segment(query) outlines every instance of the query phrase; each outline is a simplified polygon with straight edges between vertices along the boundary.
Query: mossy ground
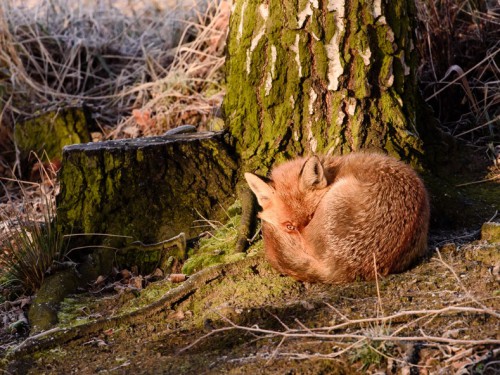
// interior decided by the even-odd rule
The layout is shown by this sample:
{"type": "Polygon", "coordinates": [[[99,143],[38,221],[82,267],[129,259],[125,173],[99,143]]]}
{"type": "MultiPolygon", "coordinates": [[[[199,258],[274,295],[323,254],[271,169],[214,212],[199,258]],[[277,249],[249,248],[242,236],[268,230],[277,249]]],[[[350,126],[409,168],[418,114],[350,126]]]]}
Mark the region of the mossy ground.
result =
{"type": "Polygon", "coordinates": [[[189,275],[209,266],[225,263],[228,263],[243,259],[248,255],[253,255],[258,251],[262,249],[262,243],[260,242],[253,244],[246,253],[238,252],[236,244],[238,239],[238,232],[241,222],[241,217],[242,209],[240,201],[236,201],[233,205],[228,208],[226,212],[228,220],[225,224],[217,223],[211,223],[217,229],[207,237],[201,239],[198,247],[189,251],[187,260],[184,264],[182,271],[189,275]]]}
{"type": "MultiPolygon", "coordinates": [[[[302,283],[278,274],[261,258],[253,263],[243,262],[231,271],[224,272],[205,283],[179,302],[146,319],[139,317],[132,322],[73,339],[64,344],[3,363],[9,372],[37,373],[81,373],[188,374],[195,373],[222,374],[282,374],[285,370],[303,374],[372,372],[378,370],[394,373],[404,370],[410,352],[416,351],[416,362],[430,371],[453,371],[493,347],[477,345],[472,346],[421,341],[416,344],[398,341],[365,341],[333,359],[321,358],[350,345],[348,341],[308,338],[283,340],[273,335],[256,334],[243,330],[222,331],[206,338],[188,350],[180,351],[211,330],[229,326],[227,319],[242,326],[283,331],[285,325],[293,329],[329,326],[355,319],[390,315],[401,311],[442,309],[451,306],[485,307],[498,311],[500,307],[500,291],[498,276],[492,270],[500,261],[500,245],[482,241],[465,245],[447,244],[411,271],[379,280],[378,290],[375,282],[360,282],[335,286],[302,283]],[[459,360],[452,360],[453,356],[462,353],[471,350],[459,360]]],[[[500,321],[489,314],[461,312],[410,316],[386,322],[372,322],[345,329],[338,329],[331,333],[360,333],[369,337],[398,332],[395,337],[422,335],[469,340],[500,339],[500,321]]],[[[103,318],[149,304],[176,285],[163,281],[154,284],[142,291],[139,296],[98,298],[84,299],[73,305],[85,315],[103,318]]]]}

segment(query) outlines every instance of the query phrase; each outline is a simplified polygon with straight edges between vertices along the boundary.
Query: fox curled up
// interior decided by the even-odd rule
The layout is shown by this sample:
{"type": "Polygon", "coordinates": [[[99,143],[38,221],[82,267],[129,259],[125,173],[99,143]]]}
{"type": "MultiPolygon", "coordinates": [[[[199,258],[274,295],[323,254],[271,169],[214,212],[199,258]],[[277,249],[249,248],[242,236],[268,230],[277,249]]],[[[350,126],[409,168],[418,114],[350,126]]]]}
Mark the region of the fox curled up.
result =
{"type": "Polygon", "coordinates": [[[429,201],[423,182],[409,166],[391,157],[374,153],[354,153],[344,156],[334,156],[302,158],[294,159],[278,166],[271,171],[270,180],[266,181],[248,172],[244,175],[262,210],[259,215],[262,220],[262,229],[266,257],[274,268],[299,280],[313,282],[336,283],[352,281],[356,279],[373,279],[376,272],[381,275],[401,272],[407,269],[426,252],[429,217],[429,201]]]}

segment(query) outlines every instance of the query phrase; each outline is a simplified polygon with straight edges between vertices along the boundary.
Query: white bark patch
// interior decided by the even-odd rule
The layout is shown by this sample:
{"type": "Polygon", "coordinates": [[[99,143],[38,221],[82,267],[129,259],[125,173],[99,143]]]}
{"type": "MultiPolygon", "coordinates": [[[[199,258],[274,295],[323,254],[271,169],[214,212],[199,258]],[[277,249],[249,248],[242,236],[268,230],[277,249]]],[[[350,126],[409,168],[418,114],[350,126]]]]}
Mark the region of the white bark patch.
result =
{"type": "Polygon", "coordinates": [[[355,113],[357,103],[355,98],[350,98],[348,104],[347,109],[347,113],[351,116],[353,116],[355,113]]]}
{"type": "Polygon", "coordinates": [[[382,15],[382,1],[380,0],[374,0],[373,5],[373,12],[372,12],[374,19],[376,19],[382,15]]]}
{"type": "Polygon", "coordinates": [[[275,77],[275,71],[277,56],[277,52],[276,48],[273,44],[271,47],[271,66],[269,71],[268,72],[265,84],[265,95],[268,96],[272,87],[272,82],[275,77]]]}
{"type": "Polygon", "coordinates": [[[310,119],[307,124],[307,132],[308,134],[307,139],[310,146],[311,151],[314,153],[316,152],[318,143],[317,139],[315,138],[313,133],[312,130],[312,122],[310,119]]]}
{"type": "Polygon", "coordinates": [[[409,66],[407,65],[405,61],[405,57],[404,52],[403,52],[400,59],[404,70],[404,75],[407,76],[409,75],[411,71],[409,66]]]}
{"type": "Polygon", "coordinates": [[[330,41],[326,46],[327,56],[329,60],[328,73],[328,90],[336,91],[339,86],[339,79],[343,72],[343,67],[340,58],[339,35],[337,30],[334,35],[330,41]]]}
{"type": "Polygon", "coordinates": [[[266,22],[268,18],[269,14],[268,7],[266,4],[261,4],[259,7],[259,12],[263,20],[263,23],[259,31],[256,36],[252,39],[250,47],[247,51],[247,57],[246,66],[247,74],[250,74],[251,62],[252,53],[256,48],[258,44],[261,39],[265,34],[266,26],[266,22]]]}
{"type": "Polygon", "coordinates": [[[298,28],[301,29],[304,25],[308,17],[313,15],[313,11],[312,8],[318,9],[319,7],[319,1],[317,0],[310,0],[302,11],[298,14],[297,19],[298,28]]]}
{"type": "Polygon", "coordinates": [[[341,126],[343,123],[345,117],[346,117],[345,113],[341,110],[340,110],[337,117],[336,124],[339,126],[341,126]]]}
{"type": "Polygon", "coordinates": [[[297,65],[298,71],[298,77],[301,78],[302,76],[302,67],[300,61],[300,55],[299,46],[300,38],[298,32],[296,35],[294,46],[293,44],[290,48],[295,54],[295,61],[297,65]]]}
{"type": "Polygon", "coordinates": [[[326,155],[329,156],[333,155],[335,151],[339,145],[341,141],[339,137],[337,137],[334,142],[333,146],[328,150],[326,155]]]}
{"type": "Polygon", "coordinates": [[[345,0],[329,0],[327,7],[328,11],[335,11],[335,21],[336,29],[332,38],[326,46],[327,56],[329,60],[328,75],[329,84],[328,85],[328,90],[337,91],[339,84],[339,79],[344,70],[340,58],[340,44],[345,28],[345,0]]]}
{"type": "MultiPolygon", "coordinates": [[[[247,5],[247,1],[244,1],[241,8],[240,19],[240,21],[238,29],[237,37],[237,41],[240,42],[243,32],[244,14],[246,10],[247,5]]],[[[234,10],[233,11],[234,13],[234,10]]]]}
{"type": "Polygon", "coordinates": [[[344,18],[345,14],[345,0],[329,0],[328,3],[327,7],[328,11],[336,11],[340,13],[341,11],[341,17],[344,18]]]}
{"type": "Polygon", "coordinates": [[[360,56],[361,56],[366,67],[367,66],[370,64],[370,59],[372,54],[370,49],[367,45],[367,48],[363,51],[358,51],[360,56]]]}
{"type": "Polygon", "coordinates": [[[297,142],[299,141],[299,136],[297,131],[295,130],[293,133],[293,137],[296,143],[297,142]]]}
{"type": "Polygon", "coordinates": [[[295,100],[293,96],[290,96],[290,101],[292,109],[296,108],[295,107],[295,100]]]}
{"type": "Polygon", "coordinates": [[[311,32],[312,37],[317,41],[321,40],[320,39],[314,32],[311,32]]]}
{"type": "Polygon", "coordinates": [[[310,91],[310,92],[309,108],[309,113],[311,116],[314,112],[314,104],[318,96],[318,95],[312,87],[310,91]]]}
{"type": "Polygon", "coordinates": [[[264,21],[266,21],[268,19],[269,15],[268,5],[266,4],[262,4],[259,6],[259,10],[260,14],[264,21]]]}
{"type": "Polygon", "coordinates": [[[277,51],[276,46],[272,45],[271,48],[271,63],[272,61],[271,70],[272,78],[274,79],[276,75],[275,76],[275,72],[277,57],[277,51]]]}
{"type": "Polygon", "coordinates": [[[393,76],[392,71],[391,69],[391,73],[388,78],[386,82],[386,86],[387,88],[392,87],[392,86],[394,82],[394,74],[393,76]]]}
{"type": "Polygon", "coordinates": [[[247,49],[246,54],[247,55],[246,62],[246,70],[248,76],[250,74],[251,62],[251,53],[249,49],[247,49]]]}
{"type": "Polygon", "coordinates": [[[311,16],[313,13],[310,2],[308,2],[305,8],[298,14],[297,23],[299,29],[301,29],[306,21],[307,17],[311,16]]]}

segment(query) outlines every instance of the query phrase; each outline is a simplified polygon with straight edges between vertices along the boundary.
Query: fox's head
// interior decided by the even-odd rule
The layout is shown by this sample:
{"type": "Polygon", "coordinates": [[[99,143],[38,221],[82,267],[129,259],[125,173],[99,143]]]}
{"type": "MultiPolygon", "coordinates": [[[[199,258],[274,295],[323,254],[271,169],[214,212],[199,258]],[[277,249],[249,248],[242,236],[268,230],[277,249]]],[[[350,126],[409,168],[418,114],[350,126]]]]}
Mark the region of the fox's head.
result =
{"type": "Polygon", "coordinates": [[[269,183],[250,173],[245,173],[245,177],[251,189],[256,196],[259,204],[263,209],[259,216],[262,220],[271,224],[277,228],[290,233],[300,232],[311,220],[318,204],[325,193],[328,184],[321,158],[314,156],[306,159],[302,158],[293,160],[280,165],[272,170],[269,183]]]}

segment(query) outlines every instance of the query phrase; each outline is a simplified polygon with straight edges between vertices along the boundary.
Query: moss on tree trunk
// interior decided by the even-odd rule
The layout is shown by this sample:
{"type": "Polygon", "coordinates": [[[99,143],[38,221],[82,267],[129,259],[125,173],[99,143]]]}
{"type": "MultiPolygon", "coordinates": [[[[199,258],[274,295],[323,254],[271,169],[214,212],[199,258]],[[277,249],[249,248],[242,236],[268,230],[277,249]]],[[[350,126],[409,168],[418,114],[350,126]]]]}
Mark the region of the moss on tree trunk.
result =
{"type": "Polygon", "coordinates": [[[273,161],[299,154],[318,153],[343,153],[364,148],[382,149],[417,166],[422,163],[423,145],[421,134],[425,125],[417,116],[421,102],[416,79],[417,57],[415,47],[415,12],[413,0],[399,0],[388,3],[377,0],[366,2],[355,0],[306,1],[276,0],[265,1],[239,0],[235,5],[230,23],[227,66],[227,93],[223,105],[228,127],[235,140],[237,150],[245,167],[265,173],[273,161]]]}

